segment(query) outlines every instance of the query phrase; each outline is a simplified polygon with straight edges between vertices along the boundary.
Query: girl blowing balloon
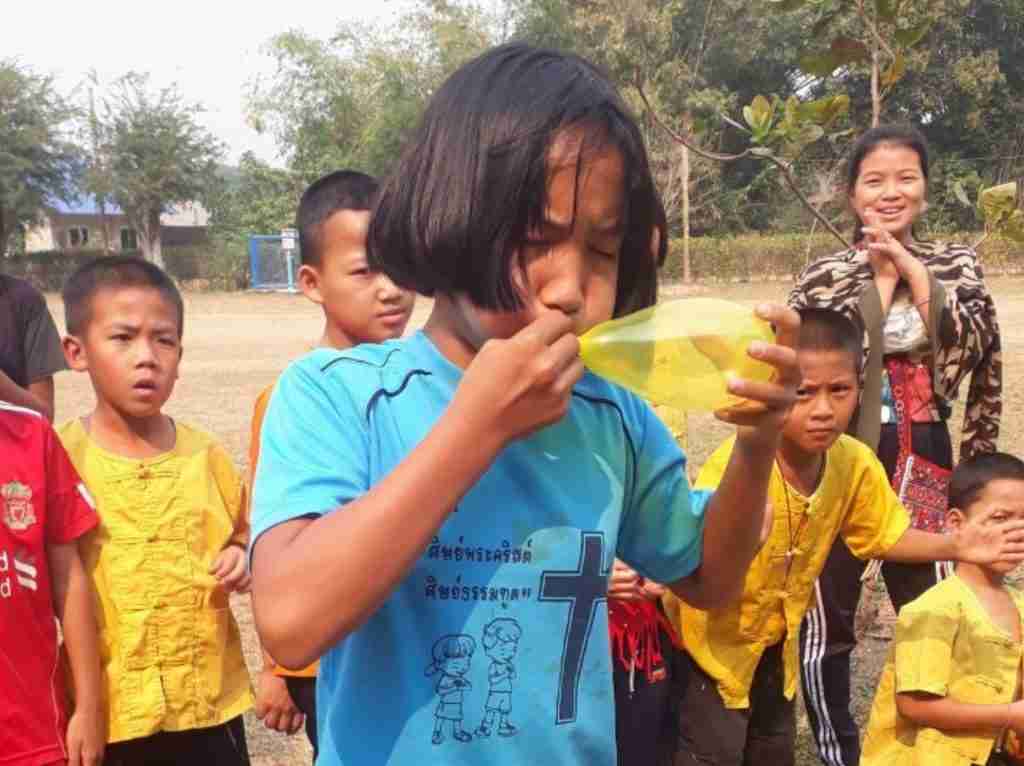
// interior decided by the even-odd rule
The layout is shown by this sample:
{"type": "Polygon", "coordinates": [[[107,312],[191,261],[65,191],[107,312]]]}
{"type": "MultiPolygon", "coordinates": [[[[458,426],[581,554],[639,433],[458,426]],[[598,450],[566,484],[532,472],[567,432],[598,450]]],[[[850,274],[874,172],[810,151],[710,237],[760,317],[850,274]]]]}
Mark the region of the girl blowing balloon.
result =
{"type": "Polygon", "coordinates": [[[283,374],[267,413],[254,493],[253,602],[263,644],[283,666],[302,666],[323,654],[317,690],[322,734],[319,764],[506,763],[614,764],[616,760],[606,587],[615,556],[689,601],[709,608],[736,595],[757,546],[773,454],[799,378],[792,343],[800,320],[787,308],[764,306],[762,316],[778,326],[779,345],[759,343],[750,353],[778,369],[776,382],[734,381],[732,391],[765,406],[722,416],[739,426],[739,446],[720,489],[712,496],[690,492],[680,449],[646,403],[582,369],[577,336],[649,290],[655,267],[650,248],[656,197],[640,132],[612,85],[590,63],[571,55],[515,44],[494,49],[460,67],[432,98],[420,126],[383,188],[369,231],[370,263],[401,286],[435,297],[425,330],[405,340],[311,353],[283,374]],[[465,719],[485,721],[494,708],[515,726],[459,728],[460,736],[437,736],[438,689],[423,669],[441,637],[469,636],[484,647],[486,628],[499,618],[515,621],[514,653],[458,666],[459,711],[465,719]]]}

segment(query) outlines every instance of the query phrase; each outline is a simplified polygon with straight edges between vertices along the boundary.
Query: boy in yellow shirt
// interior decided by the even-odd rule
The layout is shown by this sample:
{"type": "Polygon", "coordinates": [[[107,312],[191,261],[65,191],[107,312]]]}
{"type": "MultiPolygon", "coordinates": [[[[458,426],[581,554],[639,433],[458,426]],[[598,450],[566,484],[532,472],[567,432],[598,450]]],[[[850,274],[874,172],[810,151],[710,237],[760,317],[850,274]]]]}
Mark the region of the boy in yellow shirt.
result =
{"type": "MultiPolygon", "coordinates": [[[[877,691],[863,745],[861,766],[948,766],[1021,764],[1009,751],[1008,733],[1024,733],[1024,707],[1020,687],[1024,593],[1005,584],[1003,577],[1015,567],[1012,562],[1000,561],[989,564],[958,563],[955,574],[930,589],[900,611],[894,641],[877,691]]],[[[1024,461],[1001,452],[976,456],[960,463],[951,479],[947,527],[956,530],[973,519],[1024,520],[1024,461]]]]}
{"type": "MultiPolygon", "coordinates": [[[[362,343],[377,343],[402,336],[411,315],[415,294],[399,288],[386,276],[369,270],[366,255],[366,234],[373,202],[378,192],[377,180],[361,172],[342,170],[330,173],[311,184],[301,198],[296,217],[299,232],[301,265],[298,272],[298,282],[305,296],[324,310],[325,324],[318,346],[343,350],[362,343]]],[[[278,665],[264,651],[264,668],[259,677],[256,712],[267,728],[293,734],[305,719],[306,731],[316,755],[318,749],[315,704],[316,665],[297,671],[289,671],[278,665]]],[[[259,441],[264,416],[274,388],[272,384],[261,393],[255,404],[250,441],[250,474],[254,475],[259,456],[259,441]]]]}
{"type": "Polygon", "coordinates": [[[208,435],[174,420],[161,411],[173,390],[182,353],[183,302],[174,284],[160,268],[136,257],[112,256],[89,262],[68,279],[63,294],[68,334],[63,343],[70,368],[88,373],[97,398],[94,411],[59,428],[59,436],[96,502],[101,524],[82,541],[83,558],[98,595],[103,686],[108,732],[106,766],[211,763],[225,766],[249,764],[241,715],[253,702],[238,629],[229,608],[228,593],[248,588],[244,551],[249,531],[242,512],[243,484],[227,452],[208,435]]]}
{"type": "MultiPolygon", "coordinates": [[[[850,320],[829,310],[803,310],[798,356],[803,379],[794,408],[786,422],[769,487],[769,501],[774,513],[770,534],[747,574],[741,599],[733,605],[710,611],[694,609],[672,595],[666,596],[666,610],[684,644],[675,661],[677,677],[686,678],[679,707],[679,737],[674,765],[755,766],[785,766],[794,762],[795,726],[794,698],[798,679],[798,647],[801,622],[810,605],[815,583],[836,537],[840,535],[858,557],[905,561],[964,560],[991,562],[1009,555],[1024,560],[1016,545],[1021,525],[1010,523],[989,526],[968,522],[950,535],[934,535],[909,528],[909,518],[891,488],[881,464],[868,447],[844,434],[858,403],[862,335],[850,320]]],[[[694,486],[711,490],[718,484],[729,461],[734,439],[728,440],[706,462],[694,486]]]]}

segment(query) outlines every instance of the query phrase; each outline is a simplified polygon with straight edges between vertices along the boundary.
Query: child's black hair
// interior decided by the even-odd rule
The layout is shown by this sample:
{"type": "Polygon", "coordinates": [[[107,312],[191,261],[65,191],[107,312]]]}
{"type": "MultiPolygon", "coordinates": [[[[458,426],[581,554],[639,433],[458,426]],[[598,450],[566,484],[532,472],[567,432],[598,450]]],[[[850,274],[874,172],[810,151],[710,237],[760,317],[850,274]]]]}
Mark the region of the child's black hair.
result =
{"type": "MultiPolygon", "coordinates": [[[[917,129],[906,125],[884,125],[866,131],[854,144],[847,167],[847,194],[852,195],[860,174],[861,165],[866,157],[879,146],[888,145],[906,148],[915,152],[918,156],[923,177],[926,185],[929,177],[929,152],[926,139],[917,129]]],[[[857,220],[854,232],[854,242],[859,242],[863,237],[863,221],[857,220]]]]}
{"type": "Polygon", "coordinates": [[[978,499],[989,483],[999,480],[1010,480],[1024,482],[1024,461],[1010,454],[999,452],[978,454],[962,460],[952,473],[948,492],[950,508],[956,508],[965,511],[978,499]]]}
{"type": "Polygon", "coordinates": [[[854,321],[842,314],[831,310],[818,308],[807,308],[799,311],[801,322],[798,350],[833,351],[842,351],[849,354],[856,374],[859,380],[863,359],[863,333],[854,321]]]}
{"type": "Polygon", "coordinates": [[[118,255],[99,257],[81,266],[67,279],[62,292],[67,330],[70,335],[80,335],[85,332],[92,315],[92,301],[99,291],[110,288],[152,288],[158,290],[175,309],[179,338],[183,333],[184,309],[182,298],[172,279],[159,267],[137,256],[118,255]]]}
{"type": "Polygon", "coordinates": [[[321,227],[330,216],[341,210],[367,211],[372,209],[379,187],[377,180],[362,172],[351,170],[340,170],[328,174],[313,182],[303,193],[297,210],[296,221],[299,236],[300,256],[303,264],[319,267],[322,261],[321,227]]]}
{"type": "Polygon", "coordinates": [[[417,130],[383,187],[369,230],[368,251],[371,267],[383,271],[398,285],[422,294],[464,294],[479,308],[512,311],[521,306],[512,278],[513,262],[529,231],[543,224],[546,205],[549,150],[558,136],[570,129],[582,136],[579,167],[592,155],[610,147],[619,151],[623,163],[626,230],[619,259],[616,310],[637,304],[633,292],[648,291],[657,269],[650,248],[657,198],[642,137],[636,124],[611,82],[591,64],[575,55],[512,42],[492,49],[459,68],[434,95],[417,130]]]}

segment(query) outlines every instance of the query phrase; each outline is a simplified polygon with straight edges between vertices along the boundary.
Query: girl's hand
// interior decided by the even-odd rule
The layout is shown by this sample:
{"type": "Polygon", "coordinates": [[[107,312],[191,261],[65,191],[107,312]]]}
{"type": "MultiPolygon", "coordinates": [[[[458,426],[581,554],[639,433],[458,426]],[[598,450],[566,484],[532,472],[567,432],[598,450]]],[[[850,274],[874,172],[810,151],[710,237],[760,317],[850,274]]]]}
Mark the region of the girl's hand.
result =
{"type": "Polygon", "coordinates": [[[909,281],[909,271],[915,264],[923,267],[912,254],[910,254],[899,240],[881,226],[880,217],[869,207],[864,213],[865,223],[862,229],[864,233],[868,257],[876,278],[896,284],[901,277],[909,281]]]}
{"type": "Polygon", "coordinates": [[[560,311],[549,311],[508,339],[486,341],[466,370],[451,406],[459,409],[477,434],[488,440],[496,436],[501,447],[560,420],[567,413],[573,387],[584,375],[584,367],[579,355],[580,343],[574,332],[572,319],[560,311]]]}
{"type": "Polygon", "coordinates": [[[289,693],[284,679],[274,674],[270,668],[264,668],[259,675],[257,683],[257,694],[254,710],[257,719],[261,720],[267,729],[291,735],[295,733],[302,727],[304,716],[295,705],[289,693]]]}
{"type": "Polygon", "coordinates": [[[607,594],[608,598],[629,601],[641,600],[645,597],[643,580],[637,572],[620,560],[616,559],[609,580],[607,594]]]}
{"type": "Polygon", "coordinates": [[[245,551],[237,545],[228,545],[217,557],[211,566],[210,571],[218,580],[221,586],[230,593],[232,592],[243,593],[248,592],[252,580],[246,569],[245,551]]]}
{"type": "Polygon", "coordinates": [[[752,357],[775,367],[774,381],[763,382],[740,379],[729,381],[728,388],[730,393],[749,400],[750,404],[718,411],[714,414],[721,420],[739,426],[738,438],[747,442],[762,442],[774,452],[783,425],[795,400],[796,392],[802,378],[795,349],[799,335],[800,323],[799,315],[793,310],[777,304],[763,304],[756,309],[757,316],[773,325],[776,332],[776,344],[752,343],[747,353],[752,357]]]}
{"type": "Polygon", "coordinates": [[[87,711],[83,709],[76,709],[69,719],[66,738],[66,745],[68,753],[68,766],[98,766],[102,763],[106,740],[105,727],[103,717],[99,711],[87,711]]]}

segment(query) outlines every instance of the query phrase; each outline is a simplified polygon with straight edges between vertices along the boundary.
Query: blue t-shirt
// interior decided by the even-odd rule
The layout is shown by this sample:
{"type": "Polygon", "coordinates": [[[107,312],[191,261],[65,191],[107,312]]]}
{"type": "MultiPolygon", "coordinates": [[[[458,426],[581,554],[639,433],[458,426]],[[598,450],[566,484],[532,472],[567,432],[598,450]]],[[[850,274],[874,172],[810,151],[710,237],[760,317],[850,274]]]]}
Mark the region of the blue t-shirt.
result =
{"type": "MultiPolygon", "coordinates": [[[[683,453],[651,409],[632,394],[588,373],[577,385],[565,419],[507,447],[456,507],[405,579],[366,624],[325,654],[316,684],[321,766],[548,763],[611,766],[616,762],[613,692],[605,591],[615,555],[654,581],[671,582],[691,574],[699,565],[706,495],[689,491],[683,453]]],[[[462,375],[421,332],[408,339],[346,350],[317,350],[290,366],[277,383],[264,423],[253,505],[253,540],[272,526],[297,517],[341,512],[396,467],[427,434],[450,402],[462,375]]]]}

